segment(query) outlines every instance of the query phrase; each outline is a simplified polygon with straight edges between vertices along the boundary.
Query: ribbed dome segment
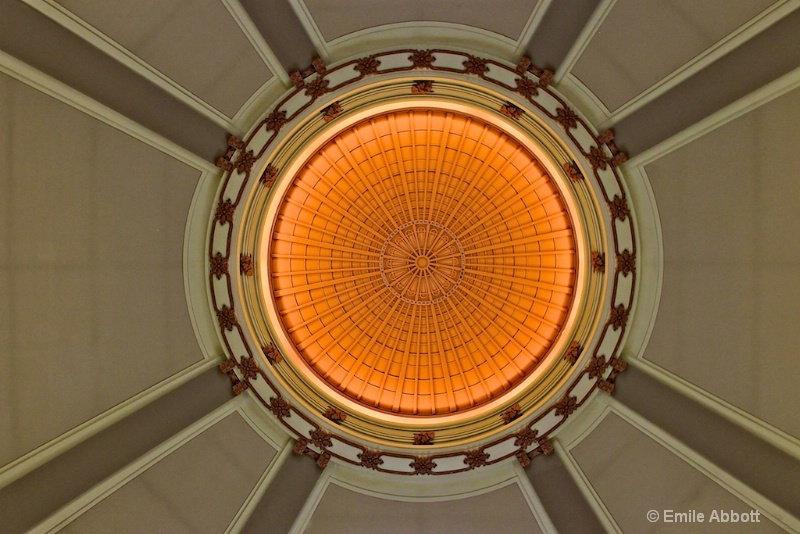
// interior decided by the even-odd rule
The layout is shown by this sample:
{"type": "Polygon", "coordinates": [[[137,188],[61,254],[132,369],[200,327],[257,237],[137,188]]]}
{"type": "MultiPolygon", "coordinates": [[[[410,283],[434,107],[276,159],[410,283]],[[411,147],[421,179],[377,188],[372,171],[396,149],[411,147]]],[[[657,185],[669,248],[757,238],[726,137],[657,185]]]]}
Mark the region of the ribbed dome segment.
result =
{"type": "Polygon", "coordinates": [[[508,391],[530,374],[548,351],[566,319],[575,284],[576,252],[570,218],[557,186],[533,155],[501,130],[473,117],[443,110],[413,109],[378,115],[345,130],[321,147],[298,172],[285,194],[271,235],[270,272],[273,295],[284,329],[305,361],[318,376],[353,400],[382,411],[420,416],[452,413],[478,406],[508,391]]]}

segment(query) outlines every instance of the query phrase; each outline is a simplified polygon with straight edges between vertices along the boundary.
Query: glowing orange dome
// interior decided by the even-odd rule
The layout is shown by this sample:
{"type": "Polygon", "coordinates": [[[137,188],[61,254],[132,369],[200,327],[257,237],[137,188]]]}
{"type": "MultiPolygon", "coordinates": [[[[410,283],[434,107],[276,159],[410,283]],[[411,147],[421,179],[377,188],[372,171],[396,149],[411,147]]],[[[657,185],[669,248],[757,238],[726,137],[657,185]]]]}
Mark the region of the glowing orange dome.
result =
{"type": "Polygon", "coordinates": [[[535,157],[513,138],[496,127],[464,113],[432,109],[407,109],[374,116],[342,131],[316,151],[295,176],[284,195],[270,236],[271,290],[282,328],[311,371],[349,399],[378,410],[405,415],[428,416],[460,412],[493,400],[524,380],[544,358],[565,323],[573,299],[577,258],[571,220],[558,187],[535,157]]]}

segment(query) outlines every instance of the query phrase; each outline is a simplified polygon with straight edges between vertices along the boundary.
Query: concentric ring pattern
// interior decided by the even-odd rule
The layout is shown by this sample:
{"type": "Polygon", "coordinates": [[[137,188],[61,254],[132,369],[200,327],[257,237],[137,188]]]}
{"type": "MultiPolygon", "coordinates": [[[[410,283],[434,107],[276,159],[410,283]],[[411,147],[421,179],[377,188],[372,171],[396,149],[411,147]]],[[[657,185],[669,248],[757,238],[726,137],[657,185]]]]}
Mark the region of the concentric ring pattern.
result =
{"type": "Polygon", "coordinates": [[[335,390],[358,403],[381,411],[405,415],[429,416],[455,413],[492,401],[524,380],[544,358],[567,319],[575,287],[577,259],[572,223],[559,189],[544,168],[524,146],[495,126],[460,112],[414,108],[376,115],[342,131],[318,150],[293,178],[284,195],[270,237],[270,284],[283,329],[308,367],[335,390]]]}

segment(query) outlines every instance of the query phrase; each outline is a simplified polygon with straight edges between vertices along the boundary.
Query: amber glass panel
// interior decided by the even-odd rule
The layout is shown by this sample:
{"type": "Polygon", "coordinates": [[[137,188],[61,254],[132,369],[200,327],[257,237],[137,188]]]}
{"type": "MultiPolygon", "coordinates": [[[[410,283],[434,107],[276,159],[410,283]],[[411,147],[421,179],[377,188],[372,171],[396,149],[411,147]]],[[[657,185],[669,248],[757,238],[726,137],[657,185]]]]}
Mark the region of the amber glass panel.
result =
{"type": "Polygon", "coordinates": [[[557,186],[533,155],[501,130],[474,117],[446,111],[417,109],[378,115],[345,130],[319,149],[295,176],[284,197],[271,235],[271,287],[284,329],[311,370],[337,390],[353,400],[382,411],[411,415],[450,414],[484,404],[509,390],[528,376],[545,356],[566,320],[575,282],[576,254],[571,221],[557,186]]]}

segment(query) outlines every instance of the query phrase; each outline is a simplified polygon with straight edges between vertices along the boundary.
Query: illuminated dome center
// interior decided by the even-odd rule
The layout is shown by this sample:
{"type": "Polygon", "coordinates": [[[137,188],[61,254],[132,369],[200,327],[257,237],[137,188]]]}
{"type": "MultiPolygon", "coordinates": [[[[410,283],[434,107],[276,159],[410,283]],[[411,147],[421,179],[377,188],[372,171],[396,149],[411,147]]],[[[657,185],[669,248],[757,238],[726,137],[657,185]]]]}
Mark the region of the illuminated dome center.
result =
{"type": "Polygon", "coordinates": [[[283,195],[269,238],[271,292],[282,330],[310,372],[340,395],[374,410],[402,415],[428,416],[453,414],[493,401],[519,384],[542,362],[565,324],[573,301],[577,264],[573,223],[559,188],[540,162],[518,141],[497,127],[465,113],[445,110],[412,108],[375,115],[345,129],[323,144],[296,173],[283,195]]]}

